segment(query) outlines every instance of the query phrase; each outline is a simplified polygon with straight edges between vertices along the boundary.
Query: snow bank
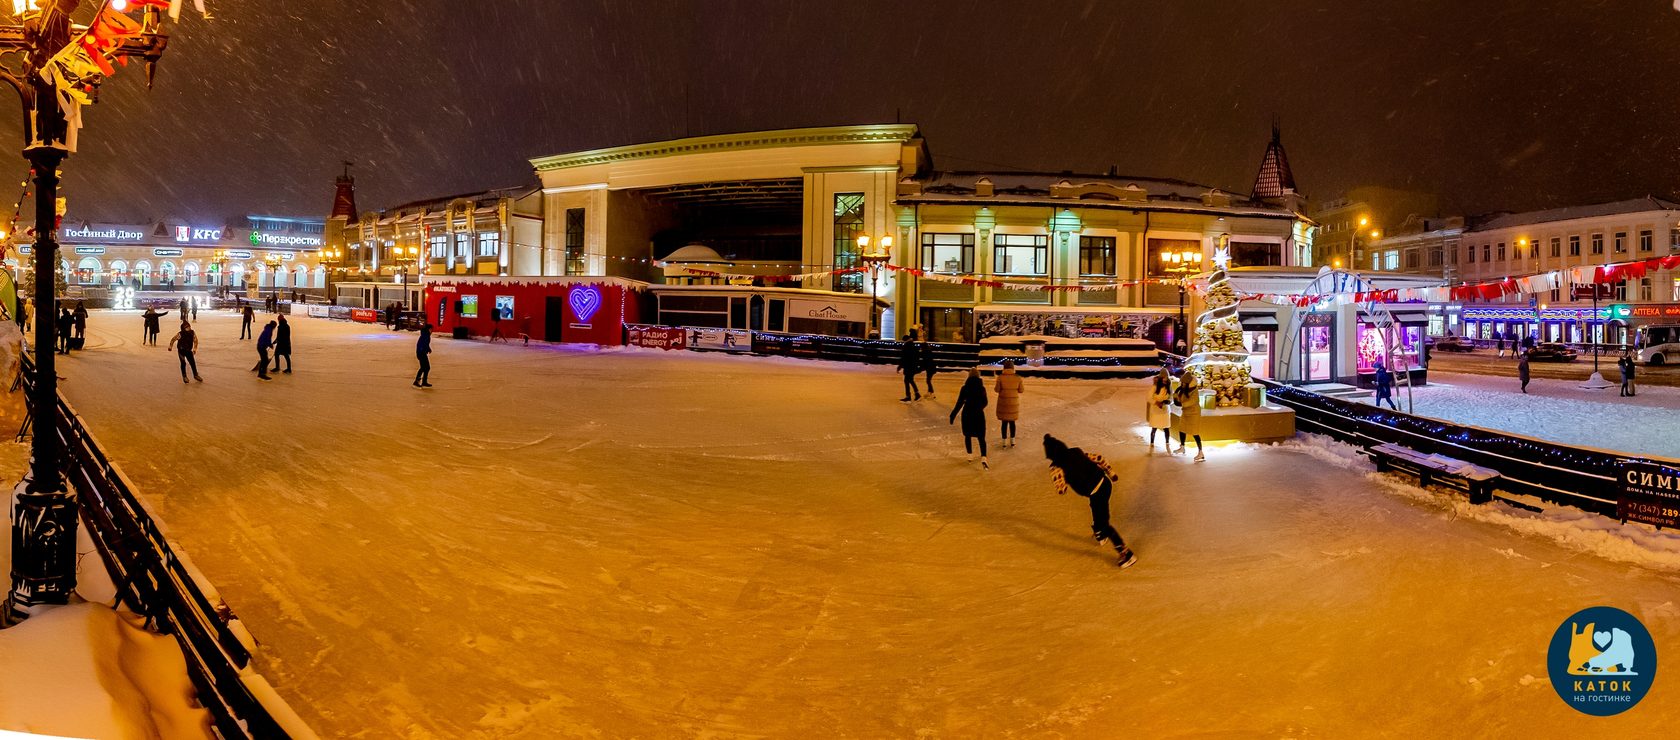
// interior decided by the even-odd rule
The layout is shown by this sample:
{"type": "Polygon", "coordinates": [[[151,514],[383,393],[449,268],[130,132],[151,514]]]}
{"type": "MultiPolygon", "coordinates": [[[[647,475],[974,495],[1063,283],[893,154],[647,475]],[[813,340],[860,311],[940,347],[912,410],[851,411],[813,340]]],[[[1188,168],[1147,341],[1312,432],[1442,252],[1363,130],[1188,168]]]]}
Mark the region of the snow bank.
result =
{"type": "Polygon", "coordinates": [[[1623,523],[1607,517],[1566,506],[1547,506],[1540,512],[1533,512],[1496,499],[1492,504],[1472,505],[1463,494],[1421,488],[1402,475],[1377,473],[1367,458],[1359,453],[1359,448],[1321,435],[1302,434],[1277,447],[1303,454],[1340,467],[1368,471],[1367,476],[1382,490],[1417,502],[1439,507],[1453,517],[1499,525],[1527,535],[1544,538],[1571,550],[1663,571],[1680,572],[1680,532],[1635,522],[1623,523]]]}
{"type": "MultiPolygon", "coordinates": [[[[1641,386],[1636,397],[1621,398],[1614,387],[1606,390],[1583,390],[1577,381],[1538,379],[1531,382],[1528,394],[1522,394],[1511,378],[1431,372],[1431,384],[1413,389],[1415,413],[1456,423],[1509,432],[1571,445],[1680,459],[1680,388],[1641,386]]],[[[1395,393],[1403,409],[1406,400],[1403,389],[1395,393]]]]}

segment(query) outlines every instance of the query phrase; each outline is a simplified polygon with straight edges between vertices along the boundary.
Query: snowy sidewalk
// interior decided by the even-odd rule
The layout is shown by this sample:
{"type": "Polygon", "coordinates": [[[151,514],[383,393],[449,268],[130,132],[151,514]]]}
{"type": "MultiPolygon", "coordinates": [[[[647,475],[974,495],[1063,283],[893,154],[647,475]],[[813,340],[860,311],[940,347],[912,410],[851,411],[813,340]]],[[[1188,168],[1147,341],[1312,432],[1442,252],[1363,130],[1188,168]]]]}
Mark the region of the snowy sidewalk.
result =
{"type": "MultiPolygon", "coordinates": [[[[145,630],[140,616],[104,606],[114,601],[114,588],[91,541],[79,528],[78,596],[94,602],[77,600],[68,606],[44,607],[23,623],[0,631],[0,730],[79,738],[187,738],[211,736],[209,714],[197,707],[180,650],[174,638],[145,630]]],[[[0,476],[9,492],[27,465],[28,447],[8,441],[0,446],[0,476]]],[[[9,588],[11,528],[9,515],[3,528],[5,546],[0,547],[0,588],[9,588]]]]}

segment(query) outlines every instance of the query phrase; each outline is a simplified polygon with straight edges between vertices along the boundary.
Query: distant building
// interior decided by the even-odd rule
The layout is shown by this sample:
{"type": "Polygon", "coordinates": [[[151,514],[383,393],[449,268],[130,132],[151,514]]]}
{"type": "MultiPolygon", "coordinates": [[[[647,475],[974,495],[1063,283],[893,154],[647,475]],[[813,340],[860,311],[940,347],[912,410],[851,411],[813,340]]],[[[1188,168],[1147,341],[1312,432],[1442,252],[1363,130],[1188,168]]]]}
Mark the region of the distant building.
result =
{"type": "MultiPolygon", "coordinates": [[[[1573,267],[1635,261],[1680,254],[1680,203],[1648,197],[1519,213],[1495,214],[1478,219],[1462,232],[1461,249],[1448,249],[1446,262],[1462,283],[1475,283],[1525,276],[1573,267]]],[[[1613,284],[1594,314],[1590,288],[1582,298],[1573,297],[1571,285],[1563,285],[1540,296],[1517,295],[1463,306],[1461,317],[1468,335],[1489,338],[1509,332],[1521,337],[1538,335],[1542,341],[1625,341],[1627,324],[1609,315],[1608,303],[1680,303],[1680,281],[1673,271],[1654,270],[1645,276],[1613,284]]]]}
{"type": "Polygon", "coordinates": [[[1447,263],[1446,254],[1457,250],[1464,230],[1464,219],[1460,217],[1436,218],[1411,215],[1380,238],[1373,240],[1364,247],[1370,263],[1360,265],[1359,269],[1369,268],[1380,271],[1440,277],[1450,281],[1457,280],[1456,269],[1447,263]]]}
{"type": "Polygon", "coordinates": [[[1340,196],[1323,201],[1312,211],[1311,218],[1320,225],[1314,240],[1315,253],[1313,264],[1336,266],[1354,269],[1383,269],[1372,265],[1369,244],[1399,228],[1410,219],[1439,218],[1439,198],[1433,194],[1375,186],[1363,186],[1355,188],[1340,196]]]}
{"type": "MultiPolygon", "coordinates": [[[[147,291],[202,291],[218,289],[318,289],[325,280],[317,258],[324,239],[322,220],[262,215],[246,217],[242,223],[216,223],[204,220],[167,219],[139,224],[126,224],[65,220],[57,231],[62,268],[70,285],[101,287],[129,287],[147,291]]],[[[19,254],[29,255],[32,245],[19,244],[19,254]]]]}

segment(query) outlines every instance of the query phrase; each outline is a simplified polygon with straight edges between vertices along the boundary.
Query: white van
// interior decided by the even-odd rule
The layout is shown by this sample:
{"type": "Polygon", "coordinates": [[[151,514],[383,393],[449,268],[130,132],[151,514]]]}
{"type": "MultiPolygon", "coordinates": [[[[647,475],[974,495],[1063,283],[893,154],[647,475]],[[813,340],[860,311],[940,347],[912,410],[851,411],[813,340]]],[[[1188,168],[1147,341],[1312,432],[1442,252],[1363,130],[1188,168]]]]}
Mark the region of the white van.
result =
{"type": "Polygon", "coordinates": [[[1639,363],[1651,365],[1661,365],[1672,362],[1680,362],[1680,325],[1653,325],[1638,328],[1635,334],[1635,346],[1638,352],[1637,359],[1639,363]]]}

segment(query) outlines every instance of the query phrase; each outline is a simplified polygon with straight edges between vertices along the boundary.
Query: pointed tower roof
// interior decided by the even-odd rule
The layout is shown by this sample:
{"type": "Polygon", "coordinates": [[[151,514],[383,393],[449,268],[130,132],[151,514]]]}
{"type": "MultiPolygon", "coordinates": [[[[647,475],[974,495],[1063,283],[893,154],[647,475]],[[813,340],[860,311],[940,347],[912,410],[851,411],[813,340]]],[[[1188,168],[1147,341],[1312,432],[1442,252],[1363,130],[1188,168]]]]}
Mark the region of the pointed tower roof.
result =
{"type": "Polygon", "coordinates": [[[1280,126],[1274,121],[1272,128],[1272,137],[1263,157],[1253,188],[1252,197],[1257,199],[1266,198],[1280,198],[1296,192],[1296,184],[1281,141],[1280,126]]]}
{"type": "Polygon", "coordinates": [[[354,178],[350,174],[349,169],[352,163],[345,162],[344,174],[337,178],[336,183],[337,188],[329,219],[343,217],[348,222],[357,221],[358,215],[354,198],[354,178]]]}

